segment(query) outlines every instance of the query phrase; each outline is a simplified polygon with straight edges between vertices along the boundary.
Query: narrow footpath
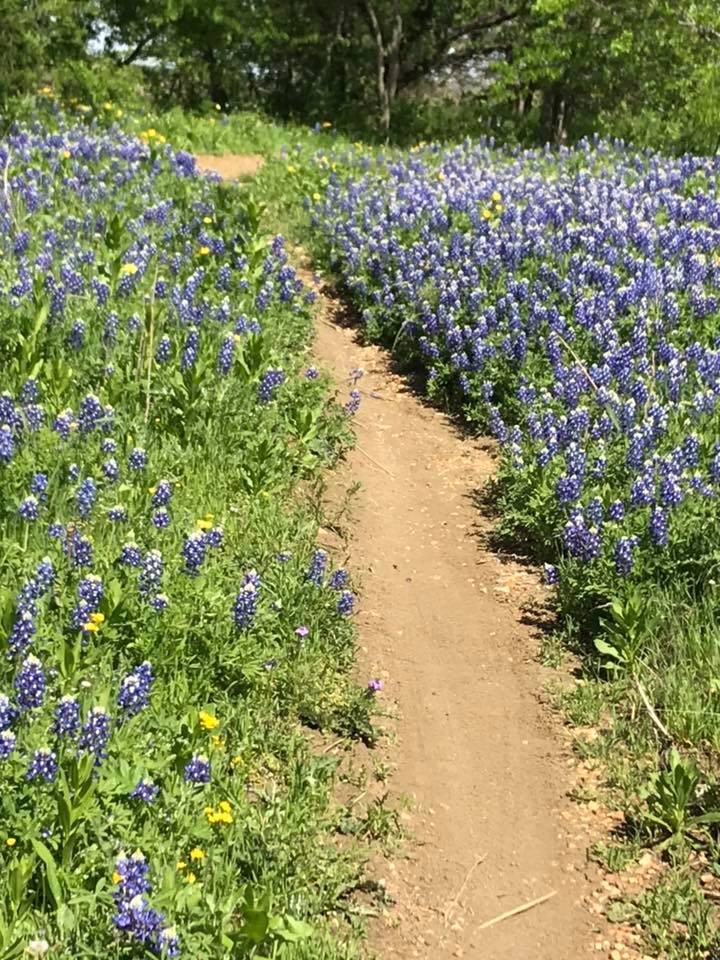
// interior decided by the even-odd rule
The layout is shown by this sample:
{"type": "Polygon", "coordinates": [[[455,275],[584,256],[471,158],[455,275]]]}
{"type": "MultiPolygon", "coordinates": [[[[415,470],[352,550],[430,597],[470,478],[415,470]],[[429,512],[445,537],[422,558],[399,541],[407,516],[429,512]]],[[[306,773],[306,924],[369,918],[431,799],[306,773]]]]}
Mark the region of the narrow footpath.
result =
{"type": "Polygon", "coordinates": [[[391,372],[387,351],[359,344],[355,330],[343,325],[340,304],[322,293],[315,342],[317,360],[333,373],[340,390],[351,389],[350,371],[364,371],[357,383],[363,397],[355,424],[357,439],[339,482],[361,484],[352,512],[350,558],[362,584],[358,623],[367,673],[385,678],[384,696],[397,705],[396,738],[387,751],[395,767],[390,790],[410,798],[409,842],[382,876],[394,905],[372,929],[370,942],[383,960],[466,958],[489,960],[580,960],[594,943],[590,919],[580,901],[589,891],[583,837],[572,834],[573,810],[567,798],[569,754],[546,707],[538,699],[548,679],[533,657],[537,644],[518,607],[538,589],[536,573],[501,561],[484,546],[486,531],[476,495],[496,468],[489,444],[464,436],[448,418],[414,395],[403,379],[391,372]],[[523,912],[483,928],[483,923],[552,894],[523,912]]]}
{"type": "MultiPolygon", "coordinates": [[[[359,481],[360,490],[353,503],[350,563],[361,586],[358,620],[363,670],[384,679],[383,697],[398,713],[387,754],[394,767],[390,791],[411,801],[405,826],[410,834],[397,859],[376,864],[392,905],[370,927],[370,946],[382,960],[443,960],[460,957],[482,960],[581,960],[595,944],[593,923],[582,902],[590,891],[584,838],[567,797],[572,761],[558,722],[541,699],[547,676],[536,661],[537,638],[522,618],[521,604],[541,590],[535,571],[501,560],[484,544],[489,527],[477,504],[477,494],[496,468],[491,443],[463,435],[449,419],[414,395],[404,380],[392,372],[387,351],[358,343],[356,331],[345,324],[341,304],[304,269],[301,276],[320,293],[315,350],[318,362],[331,371],[345,400],[358,370],[362,402],[355,421],[357,443],[335,481],[343,488],[359,481]]],[[[224,157],[221,168],[205,157],[202,164],[231,178],[247,171],[224,157]]]]}

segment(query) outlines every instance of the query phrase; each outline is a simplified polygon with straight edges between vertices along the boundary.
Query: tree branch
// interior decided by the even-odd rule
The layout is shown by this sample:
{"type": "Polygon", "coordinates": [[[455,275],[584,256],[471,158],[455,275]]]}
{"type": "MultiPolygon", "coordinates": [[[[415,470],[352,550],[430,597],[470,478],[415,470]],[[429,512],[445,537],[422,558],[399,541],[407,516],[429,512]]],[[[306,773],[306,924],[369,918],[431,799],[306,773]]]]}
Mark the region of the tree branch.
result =
{"type": "Polygon", "coordinates": [[[131,64],[138,58],[149,43],[159,35],[159,31],[154,31],[142,38],[128,54],[121,59],[121,65],[125,66],[131,64]]]}

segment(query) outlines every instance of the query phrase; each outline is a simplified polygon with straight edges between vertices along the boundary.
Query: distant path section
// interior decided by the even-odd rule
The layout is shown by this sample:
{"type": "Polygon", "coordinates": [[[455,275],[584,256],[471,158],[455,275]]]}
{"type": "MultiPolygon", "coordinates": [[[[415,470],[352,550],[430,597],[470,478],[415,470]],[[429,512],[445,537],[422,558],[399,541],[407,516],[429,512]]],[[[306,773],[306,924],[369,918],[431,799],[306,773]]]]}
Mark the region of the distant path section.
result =
{"type": "Polygon", "coordinates": [[[262,154],[255,154],[235,155],[231,154],[223,155],[213,155],[195,154],[196,160],[199,169],[204,172],[216,172],[225,179],[231,180],[254,175],[263,165],[265,160],[262,154]]]}

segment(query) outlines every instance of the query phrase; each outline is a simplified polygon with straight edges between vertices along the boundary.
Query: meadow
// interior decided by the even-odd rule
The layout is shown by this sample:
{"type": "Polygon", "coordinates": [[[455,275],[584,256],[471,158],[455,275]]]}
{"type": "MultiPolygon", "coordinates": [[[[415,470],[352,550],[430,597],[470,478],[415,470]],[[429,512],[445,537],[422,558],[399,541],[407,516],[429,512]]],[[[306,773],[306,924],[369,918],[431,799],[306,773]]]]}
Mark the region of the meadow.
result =
{"type": "Polygon", "coordinates": [[[64,116],[57,106],[11,128],[1,142],[0,246],[1,356],[0,437],[3,658],[0,662],[0,957],[252,956],[333,958],[354,956],[353,935],[331,936],[330,925],[343,924],[343,900],[359,880],[359,857],[333,841],[335,760],[311,750],[303,726],[373,741],[373,691],[352,681],[354,600],[347,575],[317,543],[321,476],[351,440],[348,412],[329,395],[327,380],[306,360],[313,298],[290,265],[282,236],[265,237],[254,204],[197,171],[191,154],[173,149],[153,130],[138,138],[108,120],[64,116]]]}

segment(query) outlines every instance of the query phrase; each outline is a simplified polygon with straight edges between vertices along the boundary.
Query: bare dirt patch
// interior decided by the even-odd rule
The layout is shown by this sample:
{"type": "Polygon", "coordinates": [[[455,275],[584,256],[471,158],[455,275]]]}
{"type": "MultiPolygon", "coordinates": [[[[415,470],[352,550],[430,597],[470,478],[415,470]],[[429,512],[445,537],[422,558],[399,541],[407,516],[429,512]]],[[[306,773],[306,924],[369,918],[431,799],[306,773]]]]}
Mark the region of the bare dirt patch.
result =
{"type": "Polygon", "coordinates": [[[219,174],[223,179],[232,180],[254,175],[263,165],[266,159],[260,154],[237,155],[233,154],[219,155],[204,155],[200,154],[195,156],[198,168],[204,172],[213,172],[219,174]]]}
{"type": "MultiPolygon", "coordinates": [[[[391,369],[387,354],[377,347],[359,345],[354,331],[342,323],[342,306],[325,293],[317,327],[315,355],[335,376],[340,388],[350,390],[352,369],[361,369],[362,405],[356,419],[357,445],[337,479],[338,490],[357,480],[363,485],[354,507],[350,559],[363,584],[358,620],[365,669],[385,681],[384,697],[395,702],[398,718],[388,756],[397,767],[391,787],[412,801],[402,820],[412,837],[399,859],[380,860],[372,867],[387,891],[389,905],[371,926],[370,943],[383,960],[462,957],[492,960],[576,960],[596,945],[598,928],[583,905],[593,886],[586,854],[588,835],[568,797],[574,761],[558,723],[539,699],[547,678],[535,658],[537,644],[530,627],[521,622],[520,604],[543,591],[533,570],[501,560],[483,545],[483,519],[478,516],[476,491],[495,471],[493,448],[487,442],[462,435],[448,417],[424,404],[391,369]],[[487,927],[486,922],[536,900],[536,906],[487,927]]],[[[316,287],[308,270],[302,278],[316,287]]]]}

